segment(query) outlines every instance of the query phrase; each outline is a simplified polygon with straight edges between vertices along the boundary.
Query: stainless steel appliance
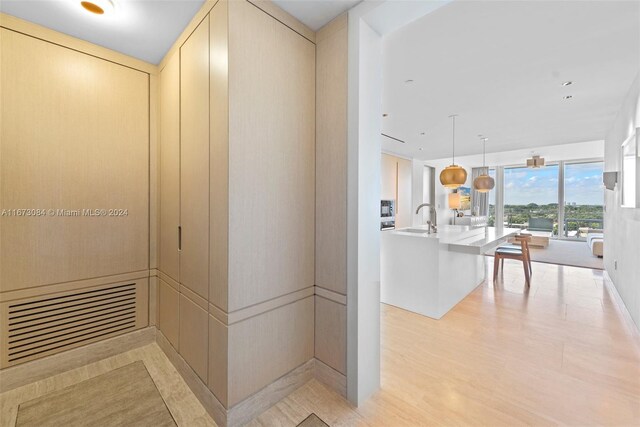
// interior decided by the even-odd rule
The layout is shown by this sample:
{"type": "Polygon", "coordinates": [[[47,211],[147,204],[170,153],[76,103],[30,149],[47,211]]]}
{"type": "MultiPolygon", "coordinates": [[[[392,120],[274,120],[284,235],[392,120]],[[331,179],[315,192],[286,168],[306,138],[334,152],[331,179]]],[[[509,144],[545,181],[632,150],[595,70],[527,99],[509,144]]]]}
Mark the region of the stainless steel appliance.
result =
{"type": "Polygon", "coordinates": [[[386,230],[395,229],[395,200],[381,200],[381,209],[380,211],[381,223],[380,230],[386,230]]]}

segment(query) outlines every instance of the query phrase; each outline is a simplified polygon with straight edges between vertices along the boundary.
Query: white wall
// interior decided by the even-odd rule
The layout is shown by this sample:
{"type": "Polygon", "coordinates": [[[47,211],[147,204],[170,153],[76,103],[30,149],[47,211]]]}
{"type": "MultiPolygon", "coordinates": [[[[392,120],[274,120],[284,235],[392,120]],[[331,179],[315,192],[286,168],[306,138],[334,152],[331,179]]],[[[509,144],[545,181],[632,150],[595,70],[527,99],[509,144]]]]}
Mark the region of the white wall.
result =
{"type": "Polygon", "coordinates": [[[380,234],[379,227],[381,131],[382,105],[382,36],[447,4],[449,0],[428,2],[407,2],[374,0],[361,2],[349,11],[348,80],[348,120],[347,265],[347,397],[354,404],[359,405],[380,387],[380,234]]]}
{"type": "MultiPolygon", "coordinates": [[[[620,188],[617,184],[614,191],[605,191],[605,206],[606,204],[604,227],[605,232],[604,253],[605,267],[636,325],[640,326],[640,209],[620,208],[621,195],[620,188]]],[[[605,137],[605,171],[620,171],[620,146],[634,132],[635,128],[640,127],[640,73],[629,91],[614,124],[605,137]]]]}
{"type": "Polygon", "coordinates": [[[347,243],[347,397],[352,403],[359,405],[378,389],[380,385],[380,219],[381,146],[380,141],[382,111],[381,98],[382,85],[381,64],[381,37],[361,18],[372,6],[364,4],[349,11],[348,98],[348,178],[347,201],[348,220],[347,243]]]}

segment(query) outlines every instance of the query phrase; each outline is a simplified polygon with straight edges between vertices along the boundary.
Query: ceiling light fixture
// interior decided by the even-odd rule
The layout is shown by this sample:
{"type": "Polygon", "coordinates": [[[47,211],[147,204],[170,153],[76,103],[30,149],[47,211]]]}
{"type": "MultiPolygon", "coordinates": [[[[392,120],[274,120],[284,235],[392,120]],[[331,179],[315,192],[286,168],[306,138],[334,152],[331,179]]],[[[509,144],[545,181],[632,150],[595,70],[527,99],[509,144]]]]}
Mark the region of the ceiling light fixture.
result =
{"type": "Polygon", "coordinates": [[[563,97],[563,99],[568,100],[573,98],[573,96],[571,95],[567,95],[563,97]]]}
{"type": "Polygon", "coordinates": [[[404,83],[409,84],[414,82],[414,80],[412,79],[408,79],[404,81],[406,82],[404,83]]]}
{"type": "Polygon", "coordinates": [[[80,5],[87,11],[94,14],[99,15],[109,14],[113,12],[115,8],[115,3],[111,0],[85,0],[80,2],[80,5]]]}
{"type": "MultiPolygon", "coordinates": [[[[495,180],[486,173],[483,173],[482,174],[474,179],[474,189],[481,193],[485,193],[491,191],[495,186],[495,180]]],[[[483,172],[486,168],[486,161],[485,157],[486,145],[488,138],[480,136],[480,137],[483,142],[483,172]]]]}
{"type": "Polygon", "coordinates": [[[540,157],[539,155],[532,155],[532,158],[526,160],[526,164],[528,168],[539,168],[545,166],[545,159],[540,157]]]}
{"type": "Polygon", "coordinates": [[[453,141],[452,160],[452,164],[443,169],[440,174],[440,181],[443,186],[447,188],[456,189],[463,185],[466,181],[467,173],[465,169],[455,164],[455,119],[458,115],[451,115],[453,126],[453,141]]]}
{"type": "Polygon", "coordinates": [[[562,85],[563,86],[569,86],[573,84],[573,82],[571,81],[565,81],[567,82],[563,82],[562,85]]]}

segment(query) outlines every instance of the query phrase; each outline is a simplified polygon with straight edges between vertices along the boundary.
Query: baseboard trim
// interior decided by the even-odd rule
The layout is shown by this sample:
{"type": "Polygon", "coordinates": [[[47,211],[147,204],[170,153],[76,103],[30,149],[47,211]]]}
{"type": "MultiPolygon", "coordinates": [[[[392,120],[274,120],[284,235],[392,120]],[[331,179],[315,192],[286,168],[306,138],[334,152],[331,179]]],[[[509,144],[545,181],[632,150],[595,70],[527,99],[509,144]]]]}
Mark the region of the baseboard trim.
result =
{"type": "Polygon", "coordinates": [[[346,376],[319,360],[320,359],[315,359],[314,374],[315,379],[324,384],[342,396],[346,398],[346,376]]]}
{"type": "Polygon", "coordinates": [[[331,387],[343,396],[346,394],[346,377],[315,359],[311,359],[229,409],[225,408],[222,404],[179,354],[160,331],[157,331],[156,338],[157,343],[191,390],[217,424],[221,427],[236,427],[244,425],[252,420],[313,378],[318,376],[319,380],[331,387]]]}
{"type": "Polygon", "coordinates": [[[613,279],[609,274],[606,268],[603,272],[604,280],[608,287],[615,300],[618,307],[622,313],[624,319],[628,329],[632,334],[638,338],[640,338],[640,325],[637,325],[628,310],[624,301],[621,296],[613,279]]]}
{"type": "Polygon", "coordinates": [[[262,389],[231,408],[227,412],[227,426],[232,427],[243,426],[262,413],[274,405],[282,399],[312,379],[314,373],[315,359],[311,359],[302,365],[286,374],[262,389]]]}
{"type": "Polygon", "coordinates": [[[156,341],[156,327],[147,327],[129,333],[93,343],[22,364],[0,370],[0,393],[52,376],[93,363],[118,354],[152,343],[156,341]]]}
{"type": "Polygon", "coordinates": [[[170,343],[159,329],[156,335],[156,341],[161,350],[162,350],[184,380],[187,385],[219,427],[227,427],[227,413],[226,409],[182,357],[170,343]]]}

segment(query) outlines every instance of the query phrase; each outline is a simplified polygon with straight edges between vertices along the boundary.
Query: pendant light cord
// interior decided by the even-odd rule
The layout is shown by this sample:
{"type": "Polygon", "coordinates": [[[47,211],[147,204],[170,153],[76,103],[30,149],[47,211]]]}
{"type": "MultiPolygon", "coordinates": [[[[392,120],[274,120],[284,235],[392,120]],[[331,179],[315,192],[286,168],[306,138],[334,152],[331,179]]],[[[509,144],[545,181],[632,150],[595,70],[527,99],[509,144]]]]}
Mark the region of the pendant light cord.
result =
{"type": "Polygon", "coordinates": [[[486,152],[486,142],[487,138],[483,138],[483,169],[486,168],[486,158],[485,154],[486,152]]]}
{"type": "Polygon", "coordinates": [[[453,141],[452,160],[452,165],[455,165],[455,119],[457,115],[454,114],[454,115],[449,116],[452,117],[453,129],[453,141]]]}

